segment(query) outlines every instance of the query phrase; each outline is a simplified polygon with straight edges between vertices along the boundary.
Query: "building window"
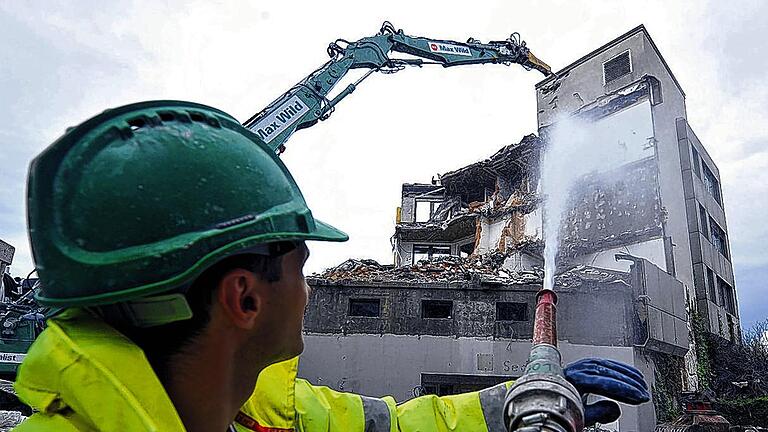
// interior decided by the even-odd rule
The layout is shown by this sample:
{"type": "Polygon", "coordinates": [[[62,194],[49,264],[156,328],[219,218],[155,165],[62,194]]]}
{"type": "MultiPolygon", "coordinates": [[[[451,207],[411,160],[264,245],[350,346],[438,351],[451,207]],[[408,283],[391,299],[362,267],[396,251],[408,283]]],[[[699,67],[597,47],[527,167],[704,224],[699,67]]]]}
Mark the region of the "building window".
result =
{"type": "Polygon", "coordinates": [[[708,167],[704,164],[702,165],[703,177],[703,182],[706,189],[713,197],[718,204],[721,204],[720,186],[718,181],[714,175],[708,167]]]}
{"type": "Polygon", "coordinates": [[[737,333],[735,330],[736,327],[733,318],[730,316],[727,317],[730,339],[732,342],[736,342],[736,339],[737,333]]]}
{"type": "Polygon", "coordinates": [[[496,190],[488,188],[484,188],[484,197],[483,201],[486,202],[490,200],[494,195],[496,190]]]}
{"type": "Polygon", "coordinates": [[[416,200],[415,205],[416,206],[415,211],[416,222],[426,222],[430,221],[442,203],[438,201],[416,200]]]}
{"type": "Polygon", "coordinates": [[[717,279],[718,283],[718,290],[720,294],[721,298],[721,305],[726,311],[732,315],[735,315],[735,301],[733,288],[726,282],[722,279],[718,277],[717,279]]]}
{"type": "Polygon", "coordinates": [[[699,154],[695,147],[694,147],[692,143],[691,144],[691,148],[692,160],[691,162],[694,173],[700,178],[701,178],[701,163],[699,154]]]}
{"type": "Polygon", "coordinates": [[[717,251],[719,251],[725,258],[729,259],[726,234],[714,220],[715,219],[710,218],[710,234],[711,242],[717,251]]]}
{"type": "Polygon", "coordinates": [[[452,318],[453,301],[449,300],[422,300],[421,304],[422,310],[422,318],[439,319],[452,318]]]}
{"type": "Polygon", "coordinates": [[[709,238],[709,231],[708,222],[709,218],[705,209],[701,204],[699,204],[700,218],[700,230],[703,235],[707,238],[709,238]]]}
{"type": "Polygon", "coordinates": [[[474,248],[475,246],[474,242],[472,242],[460,246],[460,256],[464,258],[468,258],[474,252],[474,248]]]}
{"type": "Polygon", "coordinates": [[[443,256],[451,256],[451,246],[427,245],[414,245],[413,250],[413,264],[415,264],[422,260],[430,260],[436,257],[443,256]]]}
{"type": "Polygon", "coordinates": [[[718,304],[718,301],[716,293],[717,287],[715,281],[714,272],[709,268],[705,266],[707,279],[708,291],[710,299],[713,303],[718,304]]]}
{"type": "Polygon", "coordinates": [[[603,64],[604,80],[604,84],[607,84],[631,72],[631,62],[629,49],[603,64]]]}
{"type": "Polygon", "coordinates": [[[348,315],[356,317],[381,317],[381,299],[367,298],[349,298],[349,308],[348,315]]]}
{"type": "Polygon", "coordinates": [[[528,308],[527,303],[515,302],[496,302],[496,321],[528,321],[528,308]]]}

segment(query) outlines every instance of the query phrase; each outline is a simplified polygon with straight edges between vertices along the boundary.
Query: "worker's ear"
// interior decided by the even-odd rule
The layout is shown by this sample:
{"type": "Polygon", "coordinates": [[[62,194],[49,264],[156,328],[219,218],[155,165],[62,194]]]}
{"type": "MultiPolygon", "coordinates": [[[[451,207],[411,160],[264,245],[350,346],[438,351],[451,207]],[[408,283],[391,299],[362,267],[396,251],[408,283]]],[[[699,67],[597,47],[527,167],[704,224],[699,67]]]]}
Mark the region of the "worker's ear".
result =
{"type": "Polygon", "coordinates": [[[263,282],[256,277],[253,273],[243,269],[236,268],[229,271],[219,280],[216,297],[224,315],[228,317],[234,326],[243,329],[250,329],[255,326],[260,315],[264,301],[263,296],[263,282]]]}

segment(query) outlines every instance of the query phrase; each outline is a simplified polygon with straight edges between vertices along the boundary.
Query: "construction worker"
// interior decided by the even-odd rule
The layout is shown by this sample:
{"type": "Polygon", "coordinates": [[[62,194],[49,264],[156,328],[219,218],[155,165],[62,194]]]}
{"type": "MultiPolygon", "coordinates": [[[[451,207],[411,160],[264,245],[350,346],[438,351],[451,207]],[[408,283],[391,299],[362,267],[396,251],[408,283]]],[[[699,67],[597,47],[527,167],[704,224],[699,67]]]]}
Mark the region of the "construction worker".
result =
{"type": "MultiPolygon", "coordinates": [[[[28,189],[29,233],[41,284],[37,300],[58,311],[30,350],[20,369],[15,387],[21,399],[39,411],[19,426],[17,431],[219,431],[232,430],[269,432],[386,431],[500,431],[505,384],[477,393],[443,397],[425,396],[397,406],[392,398],[371,398],[313,386],[296,377],[298,357],[303,348],[301,326],[309,291],[301,271],[308,254],[304,240],[345,241],[348,235],[313,218],[294,180],[276,154],[228,114],[204,105],[174,101],[153,101],[108,110],[70,130],[36,158],[30,166],[28,189]]],[[[605,360],[589,360],[568,367],[565,373],[579,390],[634,404],[649,400],[641,374],[628,366],[605,360]]],[[[619,415],[616,402],[604,401],[587,408],[588,422],[611,420],[619,415]]]]}

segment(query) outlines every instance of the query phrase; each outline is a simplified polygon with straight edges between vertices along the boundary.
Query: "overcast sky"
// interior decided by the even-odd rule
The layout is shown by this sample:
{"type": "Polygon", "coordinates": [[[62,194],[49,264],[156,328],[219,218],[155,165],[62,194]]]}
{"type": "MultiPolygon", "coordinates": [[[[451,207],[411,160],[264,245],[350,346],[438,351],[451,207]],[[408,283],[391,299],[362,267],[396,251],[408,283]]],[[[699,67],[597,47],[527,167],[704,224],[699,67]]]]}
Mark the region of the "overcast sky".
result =
{"type": "MultiPolygon", "coordinates": [[[[520,32],[534,53],[557,70],[641,23],[646,26],[686,93],[688,120],[720,168],[743,324],[768,317],[768,296],[764,287],[768,274],[768,57],[768,1],[703,2],[529,1],[417,2],[391,1],[359,2],[101,2],[7,1],[0,4],[0,238],[17,247],[13,275],[23,275],[33,268],[25,228],[24,191],[29,160],[65,130],[104,109],[146,99],[185,99],[213,105],[244,121],[325,61],[326,44],[338,38],[353,40],[375,34],[385,19],[408,34],[465,41],[470,36],[486,41],[504,39],[513,31],[520,32]]],[[[331,119],[294,135],[283,158],[296,178],[316,216],[347,231],[352,239],[344,244],[314,244],[308,270],[317,271],[352,257],[368,257],[392,263],[390,240],[402,182],[428,182],[434,174],[450,171],[482,158],[536,130],[535,84],[542,76],[515,66],[486,65],[443,69],[439,67],[405,70],[395,75],[372,75],[355,93],[340,104],[331,119]]]]}

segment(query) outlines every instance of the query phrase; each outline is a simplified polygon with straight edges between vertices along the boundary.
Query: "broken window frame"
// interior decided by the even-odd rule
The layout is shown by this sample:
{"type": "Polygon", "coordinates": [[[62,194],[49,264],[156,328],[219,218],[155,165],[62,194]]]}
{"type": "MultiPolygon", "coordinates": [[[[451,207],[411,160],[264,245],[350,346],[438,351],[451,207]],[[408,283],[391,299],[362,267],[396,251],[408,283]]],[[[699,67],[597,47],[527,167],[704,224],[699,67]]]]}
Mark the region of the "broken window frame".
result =
{"type": "Polygon", "coordinates": [[[528,304],[524,302],[500,301],[495,302],[496,310],[496,321],[503,322],[524,322],[529,321],[528,312],[528,304]],[[514,307],[520,310],[514,311],[509,310],[503,313],[502,312],[503,307],[510,307],[514,305],[514,307]],[[509,315],[514,315],[519,313],[523,314],[517,318],[509,318],[509,315]],[[502,315],[506,315],[508,316],[502,319],[502,315]]]}
{"type": "Polygon", "coordinates": [[[421,319],[452,319],[454,315],[454,300],[434,299],[421,299],[421,319]],[[441,313],[437,314],[433,312],[441,310],[435,308],[447,308],[448,312],[447,316],[441,313]],[[429,313],[429,315],[440,315],[442,316],[427,316],[430,309],[433,313],[429,313]]]}
{"type": "Polygon", "coordinates": [[[451,245],[441,244],[414,244],[413,247],[412,260],[412,264],[417,264],[422,258],[417,259],[417,255],[426,256],[426,260],[431,260],[437,256],[451,256],[451,245]],[[419,252],[416,250],[422,248],[428,250],[425,252],[419,252]],[[444,252],[447,248],[447,253],[444,252]],[[443,252],[439,252],[438,249],[442,251],[443,252]]]}
{"type": "Polygon", "coordinates": [[[735,310],[735,304],[734,291],[732,287],[724,280],[718,276],[717,278],[718,286],[718,290],[721,296],[721,305],[728,313],[732,315],[736,315],[735,310]]]}
{"type": "Polygon", "coordinates": [[[691,142],[691,162],[692,168],[696,176],[703,180],[701,172],[701,159],[698,151],[691,142]]]}
{"type": "Polygon", "coordinates": [[[719,304],[717,296],[717,291],[716,280],[714,273],[712,269],[705,265],[704,268],[705,268],[706,282],[708,289],[708,293],[710,297],[710,301],[716,304],[719,304]]]}
{"type": "Polygon", "coordinates": [[[702,160],[702,180],[705,188],[718,204],[722,206],[720,186],[719,182],[712,171],[709,168],[702,160]]]}
{"type": "Polygon", "coordinates": [[[428,222],[432,217],[434,213],[435,209],[435,201],[415,199],[414,217],[415,222],[428,222]],[[428,211],[425,215],[424,211],[419,211],[420,207],[421,209],[428,208],[428,211]],[[423,217],[426,216],[426,219],[423,217]]]}
{"type": "Polygon", "coordinates": [[[351,317],[374,318],[380,318],[381,314],[382,306],[381,308],[382,299],[380,298],[367,297],[363,298],[356,298],[350,297],[348,300],[348,308],[347,315],[351,317]],[[376,313],[375,315],[363,313],[353,313],[353,304],[357,303],[357,307],[367,307],[372,306],[375,302],[376,308],[376,313]]]}
{"type": "Polygon", "coordinates": [[[703,234],[705,238],[710,238],[709,221],[708,223],[709,218],[708,214],[704,206],[698,203],[699,208],[700,226],[700,230],[702,234],[703,234]]]}
{"type": "Polygon", "coordinates": [[[488,202],[494,196],[495,192],[496,191],[490,188],[484,187],[483,193],[484,195],[484,202],[488,202]]]}
{"type": "Polygon", "coordinates": [[[414,196],[414,222],[429,222],[432,218],[439,207],[445,200],[445,189],[442,187],[437,187],[439,188],[414,196]],[[423,205],[425,205],[428,204],[428,215],[427,220],[423,218],[425,212],[419,212],[419,207],[424,208],[423,205]]]}
{"type": "Polygon", "coordinates": [[[472,241],[464,243],[459,245],[459,256],[463,258],[467,258],[473,254],[474,253],[475,245],[475,240],[473,239],[472,241]]]}
{"type": "Polygon", "coordinates": [[[709,220],[710,230],[710,234],[709,239],[711,243],[717,251],[721,253],[726,259],[730,259],[727,240],[727,236],[725,232],[714,219],[710,217],[709,220]]]}

